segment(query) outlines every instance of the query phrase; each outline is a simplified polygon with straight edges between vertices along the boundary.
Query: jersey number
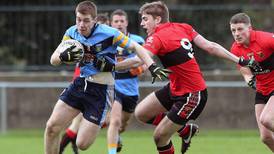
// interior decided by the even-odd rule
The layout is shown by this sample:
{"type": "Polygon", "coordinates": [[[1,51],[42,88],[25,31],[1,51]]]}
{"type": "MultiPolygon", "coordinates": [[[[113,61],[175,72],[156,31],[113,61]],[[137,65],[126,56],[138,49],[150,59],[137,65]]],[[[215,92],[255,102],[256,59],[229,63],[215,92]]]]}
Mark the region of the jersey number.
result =
{"type": "Polygon", "coordinates": [[[188,56],[191,58],[195,57],[193,56],[194,54],[191,42],[186,38],[183,38],[180,43],[181,43],[181,45],[184,49],[188,51],[188,56]]]}

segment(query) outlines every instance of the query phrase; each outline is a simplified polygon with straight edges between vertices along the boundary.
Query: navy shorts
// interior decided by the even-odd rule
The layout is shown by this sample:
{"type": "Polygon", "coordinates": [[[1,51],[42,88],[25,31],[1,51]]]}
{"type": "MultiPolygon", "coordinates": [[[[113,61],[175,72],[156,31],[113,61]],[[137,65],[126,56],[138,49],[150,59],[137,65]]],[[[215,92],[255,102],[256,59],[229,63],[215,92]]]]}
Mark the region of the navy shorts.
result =
{"type": "Polygon", "coordinates": [[[78,109],[83,113],[83,117],[89,121],[93,123],[101,126],[101,124],[104,120],[105,119],[108,108],[107,99],[107,90],[108,86],[91,82],[88,81],[83,78],[77,77],[69,86],[69,87],[64,90],[61,94],[59,98],[59,99],[63,101],[70,106],[74,108],[78,109]]]}
{"type": "Polygon", "coordinates": [[[272,95],[273,97],[274,95],[274,91],[273,91],[268,95],[263,95],[262,93],[256,92],[255,100],[255,104],[266,104],[272,95]]]}
{"type": "Polygon", "coordinates": [[[122,93],[116,90],[115,91],[115,100],[119,102],[119,104],[120,102],[122,106],[122,110],[129,113],[133,113],[136,107],[138,99],[138,96],[131,96],[125,95],[122,93]]]}
{"type": "Polygon", "coordinates": [[[195,120],[200,114],[203,110],[205,106],[207,99],[207,89],[200,91],[185,94],[181,96],[172,96],[170,91],[169,84],[154,93],[162,105],[168,110],[167,117],[172,121],[177,124],[183,125],[187,123],[187,121],[191,120],[195,120]]]}

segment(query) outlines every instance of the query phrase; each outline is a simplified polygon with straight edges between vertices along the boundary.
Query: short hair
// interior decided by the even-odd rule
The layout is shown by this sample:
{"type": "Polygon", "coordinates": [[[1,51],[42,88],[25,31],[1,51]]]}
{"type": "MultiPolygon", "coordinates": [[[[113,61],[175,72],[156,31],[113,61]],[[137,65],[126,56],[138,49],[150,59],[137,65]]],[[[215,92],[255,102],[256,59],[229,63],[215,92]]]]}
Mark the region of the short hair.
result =
{"type": "Polygon", "coordinates": [[[236,13],[238,14],[233,15],[230,20],[230,24],[232,24],[243,23],[248,25],[251,24],[251,21],[249,16],[245,13],[236,13]]]}
{"type": "Polygon", "coordinates": [[[99,23],[103,24],[109,25],[109,18],[108,13],[99,13],[97,16],[97,22],[101,22],[99,23]]]}
{"type": "Polygon", "coordinates": [[[90,14],[92,18],[96,18],[97,14],[97,6],[95,5],[96,4],[88,0],[85,1],[83,1],[78,4],[75,10],[75,13],[79,12],[80,13],[86,15],[90,14]]]}
{"type": "Polygon", "coordinates": [[[114,14],[115,15],[124,16],[126,17],[126,20],[128,20],[128,16],[126,12],[125,11],[121,9],[116,9],[118,10],[113,11],[110,16],[111,22],[113,19],[114,14]]]}
{"type": "Polygon", "coordinates": [[[155,17],[159,16],[163,19],[161,19],[161,23],[164,23],[169,22],[169,12],[168,8],[164,2],[160,1],[154,1],[156,2],[146,3],[142,6],[141,7],[139,10],[139,14],[144,14],[142,13],[148,14],[153,16],[153,18],[157,18],[155,17]]]}

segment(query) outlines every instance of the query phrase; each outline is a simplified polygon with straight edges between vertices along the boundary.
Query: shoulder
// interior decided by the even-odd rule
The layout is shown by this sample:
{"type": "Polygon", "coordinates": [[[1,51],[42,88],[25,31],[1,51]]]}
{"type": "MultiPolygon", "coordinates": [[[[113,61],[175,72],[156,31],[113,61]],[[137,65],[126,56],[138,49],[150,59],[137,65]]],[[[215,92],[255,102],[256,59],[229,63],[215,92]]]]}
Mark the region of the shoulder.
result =
{"type": "Polygon", "coordinates": [[[97,32],[99,32],[107,34],[114,34],[118,32],[118,30],[107,25],[103,24],[98,24],[97,28],[96,29],[97,32]]]}
{"type": "Polygon", "coordinates": [[[253,31],[251,35],[252,38],[250,39],[254,41],[251,42],[256,42],[256,44],[263,48],[266,48],[264,49],[271,47],[269,48],[273,48],[274,44],[274,34],[269,32],[261,31],[253,31]]]}
{"type": "Polygon", "coordinates": [[[140,35],[132,34],[130,32],[129,38],[139,43],[144,43],[144,41],[143,37],[139,36],[140,35]]]}
{"type": "Polygon", "coordinates": [[[263,41],[269,39],[274,39],[274,34],[269,32],[261,31],[254,31],[254,32],[256,39],[256,40],[263,41]]]}
{"type": "Polygon", "coordinates": [[[185,29],[189,29],[187,30],[191,29],[192,31],[193,27],[189,24],[185,23],[176,23],[177,25],[185,29]]]}
{"type": "Polygon", "coordinates": [[[178,26],[182,27],[187,35],[188,35],[194,38],[195,37],[198,35],[198,31],[197,33],[196,31],[190,24],[184,23],[179,23],[178,26]]]}
{"type": "Polygon", "coordinates": [[[77,30],[76,25],[72,25],[74,26],[70,26],[66,31],[66,34],[72,34],[77,33],[77,30]]]}

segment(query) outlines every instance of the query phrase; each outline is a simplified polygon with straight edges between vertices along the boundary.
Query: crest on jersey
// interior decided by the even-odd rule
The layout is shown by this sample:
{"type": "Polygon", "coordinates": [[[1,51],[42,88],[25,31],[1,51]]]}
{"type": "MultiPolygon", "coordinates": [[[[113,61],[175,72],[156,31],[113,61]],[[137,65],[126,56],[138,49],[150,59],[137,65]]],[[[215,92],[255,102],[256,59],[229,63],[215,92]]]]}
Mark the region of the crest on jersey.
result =
{"type": "Polygon", "coordinates": [[[264,53],[261,51],[257,51],[256,54],[261,58],[265,57],[264,56],[264,53]]]}
{"type": "Polygon", "coordinates": [[[102,51],[102,44],[96,44],[95,47],[96,52],[98,52],[102,51]]]}

